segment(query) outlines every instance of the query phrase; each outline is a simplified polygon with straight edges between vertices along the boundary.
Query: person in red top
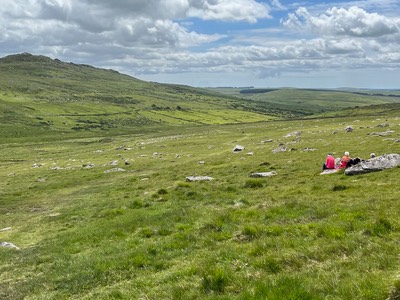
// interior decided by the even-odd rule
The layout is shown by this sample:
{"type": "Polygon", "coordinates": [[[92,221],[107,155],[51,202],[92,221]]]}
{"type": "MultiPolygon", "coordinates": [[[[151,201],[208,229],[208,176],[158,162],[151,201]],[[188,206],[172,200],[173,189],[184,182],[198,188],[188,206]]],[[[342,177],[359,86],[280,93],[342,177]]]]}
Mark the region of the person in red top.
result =
{"type": "Polygon", "coordinates": [[[350,160],[351,159],[350,156],[349,152],[347,150],[344,154],[344,155],[341,160],[341,162],[339,168],[342,169],[346,168],[347,164],[350,160]]]}
{"type": "Polygon", "coordinates": [[[326,159],[326,161],[323,165],[323,170],[330,169],[335,169],[335,161],[334,157],[330,154],[329,153],[326,159]]]}

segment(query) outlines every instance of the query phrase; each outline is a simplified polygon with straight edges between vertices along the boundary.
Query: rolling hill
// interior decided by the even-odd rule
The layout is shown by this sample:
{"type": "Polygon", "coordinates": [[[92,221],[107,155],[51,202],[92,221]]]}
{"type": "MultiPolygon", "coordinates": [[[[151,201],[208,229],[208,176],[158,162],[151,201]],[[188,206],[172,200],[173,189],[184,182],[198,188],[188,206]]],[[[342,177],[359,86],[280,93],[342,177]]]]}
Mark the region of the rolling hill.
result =
{"type": "Polygon", "coordinates": [[[24,53],[0,58],[0,89],[1,135],[9,137],[21,135],[29,131],[29,135],[52,131],[68,133],[72,130],[79,131],[113,130],[117,128],[121,131],[135,130],[144,126],[162,126],[186,124],[219,124],[264,121],[272,118],[267,108],[257,108],[236,98],[217,93],[185,86],[161,84],[142,81],[115,71],[95,68],[87,65],[79,65],[45,57],[24,53]]]}
{"type": "Polygon", "coordinates": [[[4,139],[11,138],[43,136],[51,135],[55,137],[71,134],[78,131],[86,135],[92,135],[102,130],[102,135],[121,133],[141,132],[145,126],[147,129],[183,125],[229,124],[250,123],[277,119],[302,118],[316,114],[322,117],[324,113],[350,108],[400,102],[400,97],[396,94],[391,96],[386,93],[370,94],[364,91],[345,90],[341,91],[286,89],[202,89],[179,85],[163,84],[142,81],[127,75],[121,74],[113,70],[100,69],[87,65],[63,62],[57,59],[23,53],[0,58],[0,134],[4,139]]]}

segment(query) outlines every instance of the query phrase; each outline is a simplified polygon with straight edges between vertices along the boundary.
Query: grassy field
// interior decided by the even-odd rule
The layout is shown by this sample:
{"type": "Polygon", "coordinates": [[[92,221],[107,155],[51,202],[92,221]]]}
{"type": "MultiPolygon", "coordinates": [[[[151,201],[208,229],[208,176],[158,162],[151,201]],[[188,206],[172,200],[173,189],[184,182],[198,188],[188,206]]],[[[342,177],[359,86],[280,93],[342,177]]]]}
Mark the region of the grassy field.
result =
{"type": "Polygon", "coordinates": [[[399,90],[384,91],[380,90],[355,90],[345,89],[341,90],[307,89],[262,89],[230,88],[216,88],[210,90],[219,92],[226,95],[233,96],[256,103],[260,106],[267,106],[271,109],[275,107],[289,115],[298,117],[341,110],[342,109],[396,103],[400,103],[400,94],[399,90]]]}
{"type": "Polygon", "coordinates": [[[400,115],[399,104],[359,95],[359,100],[339,102],[341,110],[314,109],[316,103],[327,108],[329,101],[321,101],[326,92],[317,91],[299,92],[301,112],[284,95],[296,96],[296,91],[281,91],[282,98],[273,107],[268,101],[234,98],[191,88],[140,82],[108,70],[98,70],[88,66],[67,64],[41,57],[21,56],[0,59],[0,76],[13,65],[8,79],[0,81],[0,241],[14,243],[20,250],[0,247],[0,299],[97,299],[383,299],[400,299],[400,277],[399,245],[400,235],[399,168],[356,176],[347,176],[342,173],[319,175],[328,151],[338,158],[347,150],[354,157],[368,158],[369,154],[400,153],[400,115]],[[252,172],[273,172],[277,175],[267,178],[250,178],[252,172]],[[187,176],[210,176],[212,181],[187,182],[187,176]],[[244,152],[233,153],[235,145],[245,146],[244,152]],[[353,126],[353,132],[345,132],[346,126],[353,126]]]}
{"type": "Polygon", "coordinates": [[[275,121],[253,124],[183,127],[108,137],[75,138],[56,141],[1,143],[0,228],[12,228],[0,233],[0,240],[14,243],[22,250],[0,248],[0,298],[9,299],[386,299],[392,291],[393,300],[399,296],[399,237],[399,168],[353,177],[338,174],[321,176],[319,172],[326,153],[332,151],[338,157],[346,150],[355,156],[368,157],[369,153],[399,153],[399,118],[393,113],[382,119],[368,117],[321,120],[275,121]],[[394,132],[385,138],[369,134],[386,129],[375,127],[385,121],[394,132]],[[276,171],[276,176],[263,179],[250,178],[248,174],[258,171],[276,171]],[[206,182],[186,182],[185,178],[192,175],[211,176],[215,180],[206,182]],[[232,149],[237,143],[247,148],[242,152],[233,154],[232,149]],[[272,153],[281,144],[287,145],[289,151],[272,153]],[[356,129],[349,134],[343,129],[350,124],[356,129]]]}

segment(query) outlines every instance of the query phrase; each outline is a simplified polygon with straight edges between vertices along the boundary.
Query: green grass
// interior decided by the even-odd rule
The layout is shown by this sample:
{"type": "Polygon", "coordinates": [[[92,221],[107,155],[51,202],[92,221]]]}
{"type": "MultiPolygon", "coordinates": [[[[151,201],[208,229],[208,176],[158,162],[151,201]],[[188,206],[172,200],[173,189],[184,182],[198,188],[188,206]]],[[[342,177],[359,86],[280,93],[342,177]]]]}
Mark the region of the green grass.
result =
{"type": "MultiPolygon", "coordinates": [[[[310,299],[384,299],[396,293],[396,277],[399,271],[398,254],[399,226],[398,181],[400,169],[349,177],[342,174],[319,176],[321,165],[327,151],[333,151],[339,157],[346,149],[354,156],[367,157],[372,150],[379,154],[399,151],[395,141],[368,135],[379,121],[370,117],[360,117],[356,123],[351,119],[308,120],[231,125],[183,127],[144,132],[140,135],[117,135],[110,138],[75,138],[55,142],[48,141],[3,143],[1,147],[0,228],[13,227],[8,231],[0,232],[0,240],[15,243],[22,250],[1,249],[0,296],[9,299],[135,299],[146,297],[152,299],[310,299]],[[247,177],[251,172],[275,170],[278,175],[270,178],[254,179],[247,177]],[[215,179],[209,182],[184,182],[188,175],[208,175],[215,179]],[[297,150],[272,154],[279,143],[284,143],[297,150]],[[125,172],[103,173],[114,167],[108,164],[116,159],[125,172]],[[243,153],[232,153],[233,146],[238,143],[247,147],[243,153]],[[294,131],[302,131],[300,139],[285,136],[294,131]],[[347,124],[356,124],[354,132],[346,133],[344,129],[347,124]],[[95,164],[92,169],[83,168],[88,163],[95,164]],[[302,150],[311,147],[319,150],[309,152],[302,150]],[[274,139],[272,143],[261,143],[268,138],[274,139]],[[124,160],[132,163],[125,167],[124,160]]],[[[386,116],[394,131],[399,127],[394,116],[386,116]]]]}

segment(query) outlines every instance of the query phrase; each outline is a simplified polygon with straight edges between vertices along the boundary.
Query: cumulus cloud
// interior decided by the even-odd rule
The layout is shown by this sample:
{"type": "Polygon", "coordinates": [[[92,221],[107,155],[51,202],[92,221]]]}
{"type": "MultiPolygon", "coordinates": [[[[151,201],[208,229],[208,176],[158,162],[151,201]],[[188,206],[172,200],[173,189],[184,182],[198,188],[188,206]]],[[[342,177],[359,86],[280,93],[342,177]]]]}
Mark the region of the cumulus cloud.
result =
{"type": "Polygon", "coordinates": [[[264,4],[251,0],[237,0],[233,1],[229,0],[191,0],[188,16],[192,17],[196,17],[207,20],[241,21],[253,23],[257,22],[257,19],[269,17],[269,8],[264,4]]]}
{"type": "Polygon", "coordinates": [[[282,24],[293,29],[304,30],[323,35],[341,35],[357,37],[378,37],[386,35],[400,34],[400,21],[395,19],[390,19],[376,13],[369,13],[358,7],[353,6],[348,9],[335,7],[328,10],[324,13],[318,16],[313,16],[303,7],[299,8],[296,12],[290,14],[287,20],[282,21],[282,24]]]}
{"type": "MultiPolygon", "coordinates": [[[[251,73],[263,78],[277,78],[287,73],[297,73],[319,70],[370,67],[400,68],[400,19],[390,14],[371,12],[365,7],[352,6],[345,8],[332,8],[320,10],[321,6],[293,8],[293,4],[283,6],[279,0],[260,1],[252,0],[80,0],[3,0],[0,9],[0,54],[6,55],[18,52],[29,52],[46,55],[64,60],[115,69],[136,76],[151,74],[177,74],[186,72],[190,74],[238,74],[251,73]],[[235,29],[246,23],[246,30],[213,31],[213,26],[223,23],[230,25],[235,22],[235,29]],[[280,23],[281,27],[268,27],[276,21],[271,18],[271,14],[276,13],[280,16],[286,9],[291,11],[280,23]],[[207,24],[206,29],[200,28],[199,24],[207,24]]],[[[355,0],[352,4],[363,3],[377,8],[376,0],[360,1],[355,0]]],[[[397,7],[392,0],[385,0],[385,7],[397,7]]]]}

